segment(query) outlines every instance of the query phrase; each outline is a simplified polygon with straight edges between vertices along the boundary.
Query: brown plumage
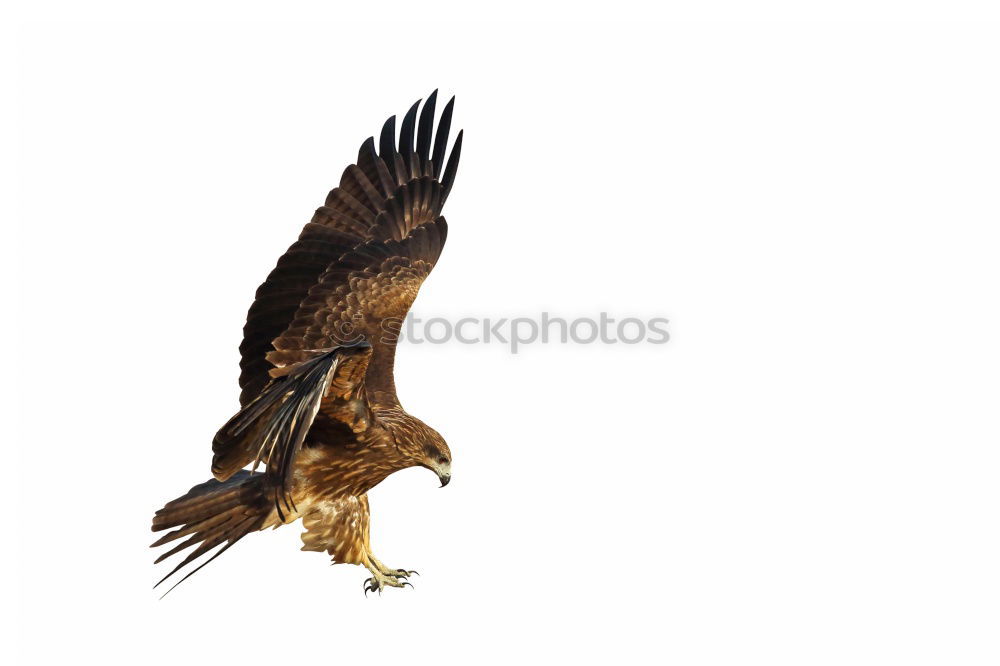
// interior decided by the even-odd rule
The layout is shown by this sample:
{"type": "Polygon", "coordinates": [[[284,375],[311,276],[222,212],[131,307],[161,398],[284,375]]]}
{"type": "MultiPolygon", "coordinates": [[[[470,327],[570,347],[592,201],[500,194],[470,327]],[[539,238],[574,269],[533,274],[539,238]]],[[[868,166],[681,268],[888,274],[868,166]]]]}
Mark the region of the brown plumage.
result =
{"type": "Polygon", "coordinates": [[[212,480],[199,485],[155,513],[153,531],[175,528],[152,545],[157,546],[188,537],[157,560],[194,547],[160,583],[203,554],[221,546],[199,569],[248,533],[304,519],[303,550],[326,551],[336,563],[363,564],[371,573],[365,591],[404,586],[409,572],[384,566],[370,550],[368,491],[395,471],[419,465],[436,472],[443,486],[450,480],[451,452],[440,434],[401,409],[393,381],[393,360],[401,325],[423,282],[437,263],[448,229],[440,213],[453,184],[461,151],[462,131],[445,162],[454,98],[445,106],[434,132],[436,90],[417,116],[419,101],[404,116],[396,146],[394,116],[384,124],[377,153],[373,137],[363,143],[356,163],[345,170],[341,180],[258,290],[247,317],[241,350],[241,410],[220,429],[213,442],[212,480]],[[263,474],[253,473],[262,463],[263,474]]]}

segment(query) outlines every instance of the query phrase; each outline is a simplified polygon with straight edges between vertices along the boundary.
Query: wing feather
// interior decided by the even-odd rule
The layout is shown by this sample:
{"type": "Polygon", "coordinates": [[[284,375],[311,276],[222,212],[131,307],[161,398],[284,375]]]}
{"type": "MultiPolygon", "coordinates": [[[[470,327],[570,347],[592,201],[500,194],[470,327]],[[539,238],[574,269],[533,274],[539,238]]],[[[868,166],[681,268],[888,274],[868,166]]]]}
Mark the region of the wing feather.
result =
{"type": "Polygon", "coordinates": [[[395,179],[395,166],[392,157],[396,153],[395,138],[395,115],[387,119],[382,128],[380,136],[379,149],[380,156],[387,166],[394,179],[395,179]]]}
{"type": "Polygon", "coordinates": [[[454,107],[455,98],[453,96],[445,107],[440,118],[435,138],[433,154],[431,158],[433,166],[433,170],[432,174],[435,179],[440,175],[446,149],[454,107]]]}
{"type": "Polygon", "coordinates": [[[404,156],[409,156],[414,150],[414,142],[415,124],[417,115],[417,111],[421,100],[417,100],[407,112],[401,124],[399,142],[399,152],[404,156]]]}
{"type": "Polygon", "coordinates": [[[430,158],[429,154],[437,94],[438,90],[434,90],[428,97],[421,111],[417,134],[417,141],[416,152],[426,163],[430,158]]]}
{"type": "Polygon", "coordinates": [[[350,347],[337,346],[321,353],[302,356],[302,362],[288,364],[272,372],[272,379],[258,395],[220,428],[213,441],[213,475],[220,481],[228,479],[249,464],[254,471],[260,463],[264,463],[271,487],[275,489],[274,505],[281,516],[283,504],[285,510],[294,511],[295,507],[291,496],[293,463],[317,414],[322,408],[325,417],[339,421],[357,433],[366,430],[371,421],[365,394],[365,372],[372,355],[371,345],[358,344],[350,347]]]}

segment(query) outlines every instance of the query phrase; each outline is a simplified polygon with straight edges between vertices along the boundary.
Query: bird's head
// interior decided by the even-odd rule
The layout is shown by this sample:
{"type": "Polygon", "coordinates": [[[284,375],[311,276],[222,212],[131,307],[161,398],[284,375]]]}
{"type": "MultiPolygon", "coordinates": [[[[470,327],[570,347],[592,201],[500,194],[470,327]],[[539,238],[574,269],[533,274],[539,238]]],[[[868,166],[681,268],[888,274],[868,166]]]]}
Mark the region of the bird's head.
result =
{"type": "Polygon", "coordinates": [[[442,488],[449,483],[451,476],[451,453],[447,444],[441,435],[431,428],[424,425],[422,436],[422,445],[418,464],[434,472],[438,476],[442,488]]]}

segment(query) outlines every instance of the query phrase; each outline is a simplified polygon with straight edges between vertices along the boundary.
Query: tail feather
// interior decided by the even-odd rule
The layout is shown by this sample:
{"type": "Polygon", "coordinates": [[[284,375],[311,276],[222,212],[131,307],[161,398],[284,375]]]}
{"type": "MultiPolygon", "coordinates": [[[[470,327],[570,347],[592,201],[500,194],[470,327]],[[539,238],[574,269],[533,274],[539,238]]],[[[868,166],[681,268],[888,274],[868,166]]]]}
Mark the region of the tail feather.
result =
{"type": "Polygon", "coordinates": [[[156,558],[156,563],[184,550],[197,545],[186,557],[153,587],[158,586],[194,560],[220,545],[225,544],[213,556],[180,579],[167,593],[221,554],[244,536],[263,527],[271,510],[266,479],[260,475],[255,476],[243,470],[222,482],[213,479],[194,487],[186,494],[168,503],[154,515],[152,527],[153,532],[177,527],[159,539],[150,547],[158,547],[186,536],[190,537],[156,558]]]}
{"type": "MultiPolygon", "coordinates": [[[[164,535],[150,546],[152,547],[158,547],[194,532],[210,529],[231,519],[228,514],[223,513],[216,516],[212,516],[195,522],[191,522],[182,527],[164,535]]],[[[166,557],[166,554],[157,559],[157,562],[166,557]]]]}

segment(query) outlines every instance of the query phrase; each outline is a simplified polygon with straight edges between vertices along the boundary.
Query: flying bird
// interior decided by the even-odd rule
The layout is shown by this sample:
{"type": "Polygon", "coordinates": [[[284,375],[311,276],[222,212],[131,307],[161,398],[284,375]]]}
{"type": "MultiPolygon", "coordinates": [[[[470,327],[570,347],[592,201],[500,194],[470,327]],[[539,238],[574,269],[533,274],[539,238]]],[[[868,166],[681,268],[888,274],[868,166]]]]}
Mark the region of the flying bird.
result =
{"type": "Polygon", "coordinates": [[[173,529],[151,545],[157,547],[184,538],[155,561],[192,549],[157,585],[220,545],[210,558],[174,584],[181,583],[249,533],[303,520],[303,550],[326,552],[334,562],[364,566],[371,574],[364,584],[365,593],[406,585],[413,571],[386,566],[371,551],[367,492],[394,472],[419,465],[435,472],[443,488],[451,479],[451,451],[439,433],[401,408],[394,385],[393,363],[401,325],[421,286],[437,262],[448,233],[441,211],[454,182],[463,143],[460,130],[445,161],[455,98],[446,103],[435,128],[436,90],[421,107],[419,99],[402,118],[397,145],[395,115],[385,122],[378,143],[371,136],[361,146],[356,163],[346,168],[341,179],[257,291],[242,333],[239,411],[213,437],[212,479],[195,487],[154,513],[152,531],[173,529]]]}

